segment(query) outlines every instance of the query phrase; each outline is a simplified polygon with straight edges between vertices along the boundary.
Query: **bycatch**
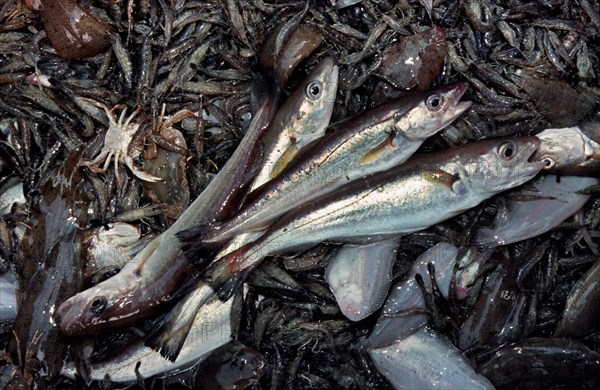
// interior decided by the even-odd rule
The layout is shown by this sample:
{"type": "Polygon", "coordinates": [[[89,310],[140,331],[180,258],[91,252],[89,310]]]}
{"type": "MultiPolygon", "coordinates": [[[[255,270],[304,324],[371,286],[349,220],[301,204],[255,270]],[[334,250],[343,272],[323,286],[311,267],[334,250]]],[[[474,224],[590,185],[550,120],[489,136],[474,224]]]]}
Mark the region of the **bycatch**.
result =
{"type": "Polygon", "coordinates": [[[208,221],[226,213],[238,203],[251,165],[258,150],[259,141],[273,115],[272,103],[267,99],[260,107],[239,146],[227,163],[203,192],[171,227],[152,241],[130,262],[116,275],[87,290],[81,292],[62,303],[57,309],[56,318],[62,332],[67,335],[93,334],[108,329],[127,325],[153,314],[159,308],[166,303],[189,290],[194,279],[193,270],[181,251],[183,244],[175,238],[175,233],[196,223],[208,221]]]}
{"type": "MultiPolygon", "coordinates": [[[[214,288],[220,288],[219,295],[226,297],[264,257],[304,249],[321,242],[364,243],[387,239],[397,235],[418,231],[457,215],[496,194],[519,185],[533,178],[545,165],[542,161],[528,161],[541,143],[537,137],[523,137],[478,142],[436,153],[431,153],[389,170],[364,177],[339,188],[336,192],[314,201],[305,203],[276,222],[257,240],[235,251],[216,262],[205,272],[214,288]]],[[[190,254],[207,257],[207,248],[201,243],[191,243],[190,254]]]]}
{"type": "Polygon", "coordinates": [[[318,198],[349,182],[369,174],[393,167],[414,153],[424,140],[450,123],[471,106],[471,102],[458,102],[466,90],[465,83],[455,83],[431,92],[421,93],[386,104],[364,112],[356,117],[330,127],[334,132],[311,143],[273,180],[258,188],[250,194],[241,210],[232,219],[200,226],[181,233],[180,237],[186,240],[202,239],[204,245],[211,241],[220,244],[240,233],[264,229],[279,217],[300,204],[318,198]]]}
{"type": "MultiPolygon", "coordinates": [[[[277,111],[262,140],[264,158],[257,174],[250,186],[251,190],[265,183],[278,173],[297,152],[301,148],[309,142],[322,136],[330,119],[337,91],[338,69],[332,58],[325,58],[315,68],[296,88],[277,111]]],[[[197,287],[183,298],[170,312],[160,326],[146,341],[146,345],[160,352],[164,357],[173,360],[177,357],[185,341],[199,309],[213,294],[212,290],[201,280],[197,287]]],[[[257,238],[253,233],[237,235],[222,251],[226,254],[257,238]]]]}

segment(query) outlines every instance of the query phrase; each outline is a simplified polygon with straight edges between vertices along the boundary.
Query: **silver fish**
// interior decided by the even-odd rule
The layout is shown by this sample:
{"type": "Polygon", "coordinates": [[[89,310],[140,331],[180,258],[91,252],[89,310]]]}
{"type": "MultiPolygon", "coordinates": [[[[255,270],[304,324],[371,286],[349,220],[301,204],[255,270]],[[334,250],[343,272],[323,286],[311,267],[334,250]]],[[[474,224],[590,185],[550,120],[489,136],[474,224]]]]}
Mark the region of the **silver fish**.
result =
{"type": "Polygon", "coordinates": [[[333,58],[327,57],[322,60],[286,100],[283,106],[278,109],[262,141],[265,146],[263,165],[257,174],[250,189],[252,190],[276,176],[296,154],[301,149],[309,142],[324,135],[332,114],[338,83],[338,68],[333,58]]]}
{"type": "MultiPolygon", "coordinates": [[[[346,243],[363,243],[374,242],[421,230],[459,214],[477,205],[484,200],[498,193],[519,185],[533,178],[545,165],[541,161],[528,161],[541,143],[537,137],[522,137],[499,140],[482,141],[437,153],[431,153],[401,166],[365,177],[347,184],[334,193],[312,202],[307,202],[272,225],[267,232],[254,242],[246,245],[214,263],[207,272],[214,286],[220,289],[219,294],[226,297],[265,256],[278,255],[309,247],[324,241],[346,243]]],[[[191,249],[202,256],[206,255],[207,248],[196,242],[191,249]]]]}
{"type": "MultiPolygon", "coordinates": [[[[213,350],[231,340],[230,316],[231,312],[232,300],[225,302],[216,299],[204,305],[194,316],[192,327],[177,359],[173,362],[165,360],[160,353],[144,345],[143,340],[135,343],[122,352],[105,361],[92,364],[91,369],[91,379],[101,381],[108,374],[112,382],[136,382],[136,365],[140,363],[139,370],[140,374],[146,378],[157,375],[164,376],[177,372],[182,372],[200,362],[213,350]]],[[[63,375],[72,378],[76,376],[76,369],[73,363],[67,363],[62,370],[63,375]]]]}
{"type": "MultiPolygon", "coordinates": [[[[600,159],[600,143],[587,135],[579,125],[573,127],[554,129],[547,129],[536,135],[542,142],[540,148],[536,154],[537,158],[546,162],[546,169],[556,169],[588,165],[591,159],[600,159]]],[[[600,135],[600,130],[596,124],[595,129],[596,136],[600,135]]],[[[591,124],[583,127],[585,129],[592,128],[591,124]]]]}
{"type": "Polygon", "coordinates": [[[431,281],[428,276],[427,264],[432,263],[435,267],[435,278],[442,294],[448,296],[453,271],[458,253],[458,248],[449,243],[441,242],[420,255],[411,269],[403,279],[393,287],[383,309],[382,314],[367,340],[369,347],[374,348],[379,348],[391,345],[398,340],[404,339],[428,322],[429,316],[424,312],[426,305],[422,290],[415,280],[415,275],[420,274],[427,289],[431,292],[431,281]]]}
{"type": "MultiPolygon", "coordinates": [[[[297,152],[309,142],[322,136],[330,119],[337,89],[338,69],[332,58],[325,58],[319,64],[294,91],[276,113],[263,138],[264,158],[260,170],[250,186],[251,190],[267,182],[281,170],[297,152]]],[[[148,338],[146,344],[160,351],[163,356],[171,360],[177,357],[192,325],[196,312],[213,294],[212,290],[207,293],[204,282],[200,281],[193,291],[188,294],[174,307],[156,332],[148,338]]],[[[253,233],[236,235],[221,251],[226,254],[257,238],[253,233]]]]}
{"type": "Polygon", "coordinates": [[[393,167],[415,152],[424,140],[451,122],[471,106],[470,102],[458,102],[466,90],[465,84],[458,83],[443,87],[433,92],[419,94],[389,103],[367,111],[357,117],[332,126],[334,132],[311,143],[277,177],[251,193],[240,211],[231,219],[196,227],[180,234],[181,239],[193,241],[201,238],[205,244],[209,242],[221,243],[240,233],[264,229],[279,217],[300,204],[317,198],[345,184],[368,174],[393,167]]]}
{"type": "Polygon", "coordinates": [[[203,192],[170,228],[152,241],[116,275],[87,290],[79,293],[62,303],[57,310],[56,318],[62,332],[68,335],[94,334],[100,331],[130,324],[155,313],[159,307],[175,297],[193,278],[193,270],[182,253],[183,243],[175,237],[175,233],[199,223],[205,223],[219,216],[239,201],[241,182],[247,180],[248,168],[251,164],[261,137],[273,115],[271,102],[266,101],[257,112],[245,136],[228,162],[203,192]]]}

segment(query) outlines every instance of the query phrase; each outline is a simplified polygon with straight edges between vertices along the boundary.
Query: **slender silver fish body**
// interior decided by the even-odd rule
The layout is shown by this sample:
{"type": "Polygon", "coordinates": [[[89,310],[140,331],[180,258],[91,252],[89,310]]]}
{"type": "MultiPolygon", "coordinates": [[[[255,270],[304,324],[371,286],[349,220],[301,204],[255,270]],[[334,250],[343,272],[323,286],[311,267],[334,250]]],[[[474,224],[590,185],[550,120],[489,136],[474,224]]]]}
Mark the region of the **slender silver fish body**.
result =
{"type": "MultiPolygon", "coordinates": [[[[261,141],[264,151],[260,168],[250,187],[251,190],[265,183],[278,173],[301,148],[311,141],[323,135],[331,116],[337,90],[338,68],[332,58],[324,58],[286,100],[275,114],[261,141]]],[[[191,328],[197,311],[215,294],[200,280],[196,287],[178,302],[156,331],[147,339],[146,345],[150,346],[172,361],[177,358],[191,328]]],[[[246,233],[235,236],[222,250],[226,254],[257,238],[254,233],[246,233]]]]}
{"type": "MultiPolygon", "coordinates": [[[[470,102],[458,102],[466,90],[465,84],[459,83],[442,87],[435,91],[416,95],[386,104],[365,112],[357,117],[331,127],[335,131],[307,145],[275,179],[260,187],[250,194],[241,210],[231,219],[197,228],[204,242],[222,242],[241,232],[260,230],[267,227],[278,218],[298,205],[317,198],[349,182],[369,174],[390,168],[405,160],[416,151],[423,141],[451,122],[471,106],[470,102]]],[[[188,237],[195,237],[191,230],[188,237]]]]}
{"type": "Polygon", "coordinates": [[[398,167],[368,176],[347,184],[335,192],[315,201],[306,203],[273,224],[265,234],[255,241],[226,256],[221,263],[227,262],[227,266],[219,266],[212,274],[213,282],[218,285],[237,271],[254,268],[265,256],[278,255],[312,246],[322,242],[357,243],[375,242],[424,229],[454,216],[477,205],[484,200],[496,194],[519,185],[533,178],[544,166],[543,162],[529,160],[541,142],[535,137],[522,137],[499,140],[482,141],[437,153],[431,153],[398,167]]]}
{"type": "Polygon", "coordinates": [[[370,350],[369,355],[377,368],[391,383],[397,389],[480,389],[493,390],[494,386],[485,377],[474,370],[472,364],[459,349],[454,346],[446,337],[427,327],[423,327],[406,338],[386,347],[370,350]]]}
{"type": "Polygon", "coordinates": [[[265,148],[262,166],[258,172],[250,188],[252,190],[275,177],[295,155],[302,148],[308,143],[324,135],[332,114],[338,85],[338,68],[333,58],[326,56],[296,88],[277,111],[262,141],[265,148]]]}
{"type": "Polygon", "coordinates": [[[359,246],[347,245],[337,250],[333,258],[326,267],[325,278],[329,285],[343,314],[352,321],[359,321],[367,317],[377,310],[384,303],[391,281],[391,270],[396,257],[399,239],[395,238],[390,240],[359,246]]]}
{"type": "Polygon", "coordinates": [[[258,150],[259,140],[272,116],[273,108],[266,100],[255,115],[245,136],[228,162],[208,186],[171,227],[153,240],[122,268],[118,274],[68,299],[58,307],[55,316],[62,332],[68,335],[94,334],[104,330],[130,324],[155,313],[157,309],[175,296],[193,277],[193,268],[188,262],[182,251],[184,244],[175,236],[178,232],[199,223],[206,223],[222,214],[239,201],[241,182],[247,179],[248,171],[258,150]]]}
{"type": "MultiPolygon", "coordinates": [[[[269,127],[262,143],[265,149],[263,162],[248,191],[253,191],[278,175],[305,145],[323,136],[331,119],[338,83],[338,68],[333,59],[328,56],[320,62],[311,73],[294,91],[276,113],[269,127]]],[[[257,238],[256,233],[246,233],[235,236],[220,252],[224,255],[252,241],[257,238]]]]}

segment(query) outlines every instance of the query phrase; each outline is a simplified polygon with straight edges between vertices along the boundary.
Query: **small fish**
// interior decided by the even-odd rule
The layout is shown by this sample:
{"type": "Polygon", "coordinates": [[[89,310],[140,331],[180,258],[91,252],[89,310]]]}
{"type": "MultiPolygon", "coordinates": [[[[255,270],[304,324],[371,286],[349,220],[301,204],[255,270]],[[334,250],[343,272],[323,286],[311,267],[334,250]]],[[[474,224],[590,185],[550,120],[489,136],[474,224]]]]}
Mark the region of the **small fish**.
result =
{"type": "Polygon", "coordinates": [[[580,194],[578,191],[598,184],[598,179],[589,177],[563,176],[560,180],[554,175],[547,175],[535,180],[532,184],[532,189],[522,188],[515,191],[511,195],[530,196],[534,197],[527,200],[509,201],[501,208],[490,227],[478,229],[474,242],[478,245],[493,246],[506,245],[538,236],[557,226],[578,211],[590,198],[590,194],[580,194]]]}
{"type": "Polygon", "coordinates": [[[558,324],[554,334],[555,337],[559,337],[582,338],[597,330],[600,324],[600,286],[598,282],[600,279],[600,261],[596,261],[595,263],[574,286],[567,299],[567,302],[561,319],[558,324]]]}
{"type": "MultiPolygon", "coordinates": [[[[91,379],[100,381],[108,374],[114,383],[136,382],[136,365],[140,363],[139,372],[146,378],[157,375],[175,372],[191,367],[206,358],[211,351],[228,342],[231,338],[230,319],[233,299],[225,303],[216,299],[201,307],[194,315],[192,319],[193,325],[176,361],[172,362],[164,359],[159,353],[148,347],[144,346],[143,340],[134,343],[125,350],[106,360],[91,364],[91,379]]],[[[62,374],[71,378],[76,377],[76,366],[70,361],[62,369],[62,374]]]]}
{"type": "Polygon", "coordinates": [[[399,242],[398,238],[387,241],[379,242],[362,246],[345,246],[336,251],[333,258],[326,268],[325,277],[343,314],[352,321],[359,321],[369,316],[383,304],[391,282],[391,270],[395,260],[399,242]]]}
{"type": "Polygon", "coordinates": [[[323,135],[331,118],[338,82],[338,68],[333,58],[324,58],[286,100],[283,106],[278,109],[268,129],[262,142],[265,146],[263,166],[254,179],[251,190],[276,176],[296,154],[302,148],[309,142],[323,135]]]}
{"type": "Polygon", "coordinates": [[[196,227],[180,234],[181,239],[192,241],[201,238],[205,246],[209,242],[220,244],[240,233],[264,229],[279,217],[298,205],[315,199],[357,178],[395,166],[414,153],[426,138],[434,134],[455,119],[470,107],[470,102],[458,102],[466,90],[465,84],[458,83],[442,87],[435,91],[417,94],[364,112],[356,117],[331,127],[334,132],[311,143],[273,180],[258,188],[250,194],[241,210],[231,219],[196,227]]]}
{"type": "MultiPolygon", "coordinates": [[[[305,203],[273,224],[265,234],[252,243],[246,245],[214,263],[207,273],[209,280],[223,298],[229,295],[251,269],[255,268],[266,256],[283,254],[313,246],[321,242],[356,243],[374,242],[421,230],[459,214],[477,205],[484,200],[500,192],[515,187],[533,178],[543,168],[544,162],[529,160],[541,143],[536,136],[477,142],[437,153],[430,153],[403,165],[356,180],[340,188],[335,192],[314,201],[305,203]]],[[[209,250],[200,243],[191,244],[190,251],[204,257],[209,250]]]]}
{"type": "Polygon", "coordinates": [[[239,201],[249,170],[258,151],[259,140],[273,115],[273,110],[270,100],[266,99],[257,112],[245,136],[228,162],[209,185],[172,226],[152,241],[116,275],[68,299],[58,307],[55,317],[60,326],[60,330],[67,335],[94,334],[104,330],[127,325],[154,314],[158,308],[173,299],[187,292],[188,288],[193,287],[195,275],[182,252],[183,244],[174,236],[179,231],[201,222],[207,222],[229,212],[239,201]]]}
{"type": "Polygon", "coordinates": [[[590,159],[600,159],[600,126],[596,123],[586,123],[579,126],[555,129],[547,129],[536,135],[542,142],[540,148],[536,154],[537,158],[546,162],[546,169],[559,170],[559,169],[579,167],[590,163],[590,159]]]}
{"type": "Polygon", "coordinates": [[[446,337],[427,327],[423,327],[413,334],[389,346],[378,349],[369,349],[369,354],[378,370],[398,389],[424,389],[429,388],[452,389],[464,388],[473,389],[494,389],[493,385],[482,375],[476,372],[471,363],[458,348],[453,345],[446,337]]]}

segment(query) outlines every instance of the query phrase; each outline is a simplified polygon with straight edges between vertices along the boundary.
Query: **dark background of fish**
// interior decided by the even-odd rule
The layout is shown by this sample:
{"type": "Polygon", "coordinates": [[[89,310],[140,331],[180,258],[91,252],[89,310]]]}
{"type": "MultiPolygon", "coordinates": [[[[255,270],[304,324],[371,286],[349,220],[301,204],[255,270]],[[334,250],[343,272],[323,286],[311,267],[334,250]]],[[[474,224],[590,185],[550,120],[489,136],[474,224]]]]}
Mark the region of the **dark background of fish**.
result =
{"type": "MultiPolygon", "coordinates": [[[[83,230],[120,220],[143,221],[144,233],[164,230],[171,222],[145,198],[139,181],[121,166],[121,183],[117,187],[112,166],[104,176],[67,167],[81,155],[95,156],[103,142],[106,126],[77,106],[76,97],[92,98],[111,106],[122,103],[143,108],[139,120],[151,124],[165,102],[168,115],[183,109],[209,111],[220,123],[187,120],[175,126],[184,133],[189,151],[186,170],[190,196],[193,200],[237,146],[249,117],[251,76],[256,67],[255,56],[270,30],[302,11],[305,2],[221,1],[136,1],[129,31],[126,0],[84,1],[115,31],[108,53],[85,59],[66,61],[57,56],[48,44],[39,15],[31,12],[13,14],[17,1],[3,1],[0,13],[0,186],[4,191],[16,177],[23,181],[28,204],[0,220],[0,271],[16,269],[21,280],[33,281],[20,308],[32,329],[38,326],[32,305],[48,280],[47,253],[30,252],[19,256],[13,229],[17,224],[49,223],[63,214],[46,209],[49,181],[68,177],[73,188],[73,204],[64,206],[78,208],[77,225],[83,230]],[[39,88],[24,79],[35,72],[49,76],[54,88],[39,88]]],[[[303,22],[322,33],[325,42],[292,74],[288,92],[324,55],[333,54],[340,63],[340,82],[333,122],[369,107],[369,97],[378,81],[383,50],[394,42],[434,25],[446,28],[449,52],[435,85],[461,80],[470,84],[465,99],[475,102],[471,110],[454,123],[455,132],[436,135],[421,148],[428,151],[489,137],[534,134],[545,127],[568,127],[594,114],[598,100],[600,14],[597,1],[435,1],[430,15],[419,1],[364,1],[338,10],[325,0],[311,2],[303,22]]],[[[275,259],[271,262],[290,274],[304,287],[300,290],[276,284],[260,271],[249,280],[252,287],[244,300],[237,298],[232,324],[240,342],[262,354],[269,364],[254,388],[385,388],[389,386],[360,348],[360,341],[374,324],[378,314],[356,324],[343,318],[323,278],[323,267],[328,262],[327,248],[319,248],[297,259],[275,259]]],[[[502,248],[493,258],[510,270],[505,289],[524,296],[525,304],[513,319],[513,333],[498,336],[494,329],[508,315],[498,310],[475,331],[480,343],[466,351],[476,364],[483,363],[503,344],[531,337],[550,337],[563,310],[568,292],[597,258],[584,239],[581,223],[567,222],[545,235],[502,248]]],[[[467,213],[404,239],[395,267],[396,281],[422,251],[443,240],[465,247],[475,227],[490,223],[499,200],[493,199],[467,213]]],[[[66,389],[78,385],[64,378],[44,379],[40,366],[61,367],[68,340],[56,334],[41,341],[47,344],[45,362],[30,364],[27,370],[38,385],[66,389]]],[[[457,331],[451,323],[462,324],[474,307],[477,295],[464,302],[437,302],[435,326],[456,343],[457,331]]],[[[594,232],[600,223],[600,199],[594,195],[584,208],[583,225],[594,232]]],[[[147,387],[185,388],[193,383],[194,371],[182,377],[144,381],[147,387]]],[[[86,250],[72,231],[59,231],[53,242],[70,241],[70,254],[86,250]]],[[[220,362],[199,368],[204,385],[217,374],[220,362]]],[[[599,332],[579,340],[594,351],[600,350],[599,332]]],[[[60,275],[79,273],[76,262],[55,265],[60,275]]],[[[503,364],[526,379],[529,369],[507,359],[503,364]]],[[[114,350],[120,337],[98,337],[105,350],[114,350]]],[[[67,297],[82,286],[75,276],[63,292],[67,297]]],[[[584,384],[591,378],[578,378],[576,373],[565,372],[572,384],[584,384]]],[[[19,374],[11,362],[2,360],[3,373],[19,374]]],[[[9,323],[0,336],[3,345],[8,346],[11,335],[9,323]]],[[[250,370],[245,383],[252,384],[258,374],[250,370]]],[[[38,245],[49,237],[30,237],[38,245]]],[[[502,384],[502,379],[489,377],[494,384],[502,384]]],[[[96,389],[110,384],[91,384],[96,389]]]]}

